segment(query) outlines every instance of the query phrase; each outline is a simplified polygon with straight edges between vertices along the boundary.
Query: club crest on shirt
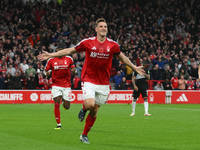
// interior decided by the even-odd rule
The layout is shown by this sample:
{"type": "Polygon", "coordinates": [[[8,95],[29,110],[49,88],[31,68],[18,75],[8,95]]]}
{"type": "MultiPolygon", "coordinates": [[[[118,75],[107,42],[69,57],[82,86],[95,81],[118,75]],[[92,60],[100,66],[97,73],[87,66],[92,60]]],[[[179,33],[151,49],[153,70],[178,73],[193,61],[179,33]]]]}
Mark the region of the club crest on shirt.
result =
{"type": "Polygon", "coordinates": [[[110,48],[111,47],[107,46],[107,52],[110,52],[110,48]]]}

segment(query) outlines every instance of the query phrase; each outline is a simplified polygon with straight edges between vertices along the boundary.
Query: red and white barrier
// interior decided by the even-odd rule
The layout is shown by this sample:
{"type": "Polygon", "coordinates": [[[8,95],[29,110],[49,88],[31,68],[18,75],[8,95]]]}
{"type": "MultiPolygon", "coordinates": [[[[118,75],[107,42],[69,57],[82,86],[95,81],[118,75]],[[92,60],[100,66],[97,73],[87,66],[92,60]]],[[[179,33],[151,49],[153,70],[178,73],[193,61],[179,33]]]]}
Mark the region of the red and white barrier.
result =
{"type": "MultiPolygon", "coordinates": [[[[1,90],[0,93],[0,104],[26,104],[53,103],[52,95],[50,90],[17,90],[13,91],[9,90],[1,90]]],[[[200,92],[198,91],[161,91],[149,90],[148,93],[148,99],[149,103],[156,104],[163,104],[167,103],[178,104],[190,104],[199,103],[200,105],[200,101],[198,97],[200,97],[200,92]]],[[[112,92],[111,90],[107,103],[113,104],[113,103],[117,104],[128,103],[132,103],[133,96],[132,98],[133,91],[132,90],[122,91],[113,90],[112,92]]],[[[78,104],[83,103],[83,100],[82,91],[81,91],[76,90],[72,91],[72,99],[73,99],[72,103],[76,103],[78,104]]],[[[138,103],[143,103],[143,98],[142,100],[141,94],[137,102],[138,103]]]]}

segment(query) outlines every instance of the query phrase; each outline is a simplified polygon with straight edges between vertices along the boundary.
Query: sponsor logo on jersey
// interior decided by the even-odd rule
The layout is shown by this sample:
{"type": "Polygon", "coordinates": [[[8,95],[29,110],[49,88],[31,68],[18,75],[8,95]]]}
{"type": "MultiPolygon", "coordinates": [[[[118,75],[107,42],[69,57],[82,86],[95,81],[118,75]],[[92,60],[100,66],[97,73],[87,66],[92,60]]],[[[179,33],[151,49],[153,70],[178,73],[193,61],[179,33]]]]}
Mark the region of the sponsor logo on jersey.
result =
{"type": "Polygon", "coordinates": [[[108,59],[109,55],[109,54],[100,53],[92,52],[91,51],[90,57],[95,58],[101,58],[108,59]]]}
{"type": "Polygon", "coordinates": [[[96,47],[95,46],[90,49],[95,50],[96,50],[96,47]]]}
{"type": "Polygon", "coordinates": [[[58,66],[54,66],[54,70],[63,69],[67,69],[68,67],[68,65],[56,65],[58,66]]]}

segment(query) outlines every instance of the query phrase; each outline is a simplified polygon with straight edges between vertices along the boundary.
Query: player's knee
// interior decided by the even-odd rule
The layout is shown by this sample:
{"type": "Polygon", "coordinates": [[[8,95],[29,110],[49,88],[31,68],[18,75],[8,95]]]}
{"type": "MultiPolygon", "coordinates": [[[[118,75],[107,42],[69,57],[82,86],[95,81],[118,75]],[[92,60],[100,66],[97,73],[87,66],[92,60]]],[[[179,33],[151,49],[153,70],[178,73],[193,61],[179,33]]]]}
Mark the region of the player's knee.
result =
{"type": "Polygon", "coordinates": [[[89,103],[86,105],[84,106],[89,110],[94,108],[94,104],[93,103],[89,103]]]}
{"type": "Polygon", "coordinates": [[[70,110],[70,102],[66,101],[64,101],[63,106],[64,108],[68,110],[69,108],[70,110]]]}
{"type": "Polygon", "coordinates": [[[88,110],[93,109],[95,105],[95,100],[91,99],[92,100],[85,100],[85,108],[88,110]]]}
{"type": "Polygon", "coordinates": [[[136,102],[137,100],[138,99],[134,98],[133,101],[136,102]]]}

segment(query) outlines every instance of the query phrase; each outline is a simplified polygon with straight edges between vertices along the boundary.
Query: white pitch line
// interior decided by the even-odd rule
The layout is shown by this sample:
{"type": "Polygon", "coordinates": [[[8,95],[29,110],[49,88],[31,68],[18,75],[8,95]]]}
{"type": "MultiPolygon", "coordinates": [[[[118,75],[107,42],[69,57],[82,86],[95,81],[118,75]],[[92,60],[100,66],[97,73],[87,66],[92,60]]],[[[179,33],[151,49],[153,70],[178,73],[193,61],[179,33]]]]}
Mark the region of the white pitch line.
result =
{"type": "Polygon", "coordinates": [[[189,110],[196,111],[200,111],[200,109],[192,109],[180,108],[171,108],[159,107],[150,107],[152,108],[156,108],[165,109],[169,109],[182,110],[189,110]]]}

